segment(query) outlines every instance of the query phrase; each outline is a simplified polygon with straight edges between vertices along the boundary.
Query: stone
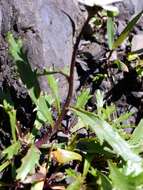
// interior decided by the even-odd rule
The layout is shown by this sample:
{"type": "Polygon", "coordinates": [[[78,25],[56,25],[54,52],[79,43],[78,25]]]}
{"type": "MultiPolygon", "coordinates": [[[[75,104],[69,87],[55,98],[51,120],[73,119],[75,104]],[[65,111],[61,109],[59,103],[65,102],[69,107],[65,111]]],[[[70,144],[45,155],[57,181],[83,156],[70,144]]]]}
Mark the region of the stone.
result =
{"type": "MultiPolygon", "coordinates": [[[[61,70],[70,66],[73,49],[73,40],[78,34],[85,21],[85,18],[82,13],[78,5],[76,0],[67,1],[67,0],[18,0],[0,0],[0,29],[1,37],[5,35],[9,31],[13,32],[17,36],[21,37],[23,41],[24,45],[25,52],[27,52],[28,59],[33,69],[34,68],[39,68],[37,69],[51,68],[55,70],[59,69],[61,70]]],[[[64,77],[58,75],[61,95],[65,97],[67,92],[68,84],[64,77]]],[[[48,87],[45,78],[41,77],[40,81],[40,85],[43,91],[47,91],[48,87]]]]}
{"type": "Polygon", "coordinates": [[[141,34],[134,35],[132,40],[131,49],[133,51],[139,51],[137,50],[143,49],[143,32],[139,33],[141,34]]]}

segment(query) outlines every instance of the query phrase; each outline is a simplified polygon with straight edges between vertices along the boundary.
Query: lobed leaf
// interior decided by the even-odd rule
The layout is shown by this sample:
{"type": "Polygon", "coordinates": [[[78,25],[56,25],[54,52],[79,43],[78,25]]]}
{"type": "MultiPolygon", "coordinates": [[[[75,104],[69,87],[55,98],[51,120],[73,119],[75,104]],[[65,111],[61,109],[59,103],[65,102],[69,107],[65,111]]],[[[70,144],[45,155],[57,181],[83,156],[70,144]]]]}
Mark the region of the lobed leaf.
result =
{"type": "Polygon", "coordinates": [[[16,155],[18,154],[21,147],[21,145],[19,141],[18,141],[13,144],[9,146],[9,147],[2,151],[2,155],[6,156],[4,155],[6,155],[7,159],[10,160],[16,155]]]}
{"type": "Polygon", "coordinates": [[[34,169],[36,168],[34,167],[38,164],[40,156],[40,152],[33,144],[28,151],[26,155],[22,160],[22,164],[21,164],[20,168],[18,168],[16,172],[17,172],[16,180],[17,179],[23,181],[24,181],[24,180],[29,173],[34,169]]]}
{"type": "Polygon", "coordinates": [[[127,176],[122,172],[113,164],[111,163],[113,162],[109,162],[110,176],[111,180],[112,178],[113,188],[120,190],[136,190],[136,185],[132,177],[131,176],[127,176]]]}
{"type": "MultiPolygon", "coordinates": [[[[130,163],[130,167],[132,167],[132,172],[134,172],[136,174],[140,173],[143,170],[142,165],[142,161],[141,157],[134,153],[131,149],[130,145],[110,126],[107,122],[102,119],[98,117],[94,114],[86,111],[73,108],[73,111],[82,119],[84,123],[89,125],[92,131],[95,132],[101,143],[103,143],[103,141],[106,141],[113,149],[116,154],[121,156],[123,159],[129,163],[130,163]]],[[[130,171],[129,169],[128,172],[130,171]]]]}
{"type": "Polygon", "coordinates": [[[76,107],[79,108],[84,108],[84,107],[88,101],[91,97],[90,93],[89,95],[90,91],[89,89],[84,89],[77,98],[76,107]]]}
{"type": "Polygon", "coordinates": [[[33,71],[32,70],[27,58],[26,57],[22,51],[22,42],[19,38],[19,40],[15,40],[12,34],[8,32],[7,39],[9,46],[9,51],[11,55],[16,63],[17,69],[19,74],[22,81],[26,86],[28,90],[28,92],[30,96],[34,103],[36,103],[38,96],[39,98],[40,92],[40,87],[37,78],[36,73],[33,71]]]}
{"type": "Polygon", "coordinates": [[[45,122],[46,121],[48,121],[52,127],[54,123],[52,116],[51,108],[49,108],[48,103],[46,100],[45,96],[43,95],[41,95],[38,100],[37,105],[38,112],[39,114],[38,115],[39,119],[45,122]],[[40,116],[41,114],[41,118],[40,116]]]}

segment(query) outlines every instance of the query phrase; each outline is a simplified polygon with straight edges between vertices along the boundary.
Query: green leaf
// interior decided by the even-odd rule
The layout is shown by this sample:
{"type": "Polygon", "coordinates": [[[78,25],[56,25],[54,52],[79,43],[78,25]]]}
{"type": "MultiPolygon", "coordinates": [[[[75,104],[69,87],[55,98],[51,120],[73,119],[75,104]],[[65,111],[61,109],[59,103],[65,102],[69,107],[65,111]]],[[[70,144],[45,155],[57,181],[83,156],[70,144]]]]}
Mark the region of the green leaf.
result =
{"type": "Polygon", "coordinates": [[[121,156],[124,160],[130,163],[130,167],[132,167],[133,171],[137,174],[142,171],[142,161],[141,157],[134,153],[128,143],[110,126],[107,122],[102,119],[98,117],[94,114],[86,111],[73,108],[73,110],[83,121],[84,123],[89,125],[91,129],[98,137],[101,143],[103,143],[103,141],[106,141],[113,149],[116,154],[121,156]]]}
{"type": "Polygon", "coordinates": [[[98,139],[93,138],[87,139],[89,138],[83,138],[85,139],[80,139],[78,143],[77,141],[76,149],[77,149],[88,155],[96,155],[94,154],[100,155],[98,156],[104,155],[104,157],[109,158],[107,159],[112,158],[116,155],[109,149],[109,145],[107,143],[103,143],[103,145],[100,144],[97,140],[98,139]]]}
{"type": "Polygon", "coordinates": [[[16,63],[17,69],[19,74],[22,81],[26,86],[28,90],[28,92],[31,98],[36,105],[37,98],[39,97],[40,93],[40,87],[37,78],[36,73],[32,71],[31,67],[28,61],[28,60],[22,51],[22,41],[20,40],[15,40],[12,34],[8,32],[7,39],[9,46],[9,51],[11,55],[16,63]]]}
{"type": "Polygon", "coordinates": [[[98,172],[99,174],[99,180],[98,185],[99,183],[100,190],[112,190],[112,186],[110,181],[107,176],[106,176],[103,174],[98,172]]]}
{"type": "Polygon", "coordinates": [[[4,162],[4,163],[0,165],[0,172],[2,172],[10,163],[10,161],[8,161],[4,162]]]}
{"type": "Polygon", "coordinates": [[[137,127],[135,129],[131,136],[130,141],[130,143],[136,145],[142,143],[143,143],[143,135],[142,137],[143,131],[143,118],[139,123],[137,127]]]}
{"type": "Polygon", "coordinates": [[[82,156],[80,154],[70,151],[58,148],[58,149],[54,151],[53,150],[51,154],[52,156],[58,163],[63,164],[67,163],[73,160],[77,160],[81,161],[82,160],[82,156]]]}
{"type": "Polygon", "coordinates": [[[12,33],[8,32],[7,36],[7,40],[9,45],[9,51],[12,56],[13,57],[15,61],[23,61],[22,57],[21,56],[22,41],[20,39],[16,41],[14,38],[12,33]]]}
{"type": "Polygon", "coordinates": [[[104,93],[98,89],[96,92],[96,101],[97,111],[98,115],[101,115],[101,111],[104,105],[104,93]]]}
{"type": "Polygon", "coordinates": [[[91,164],[91,160],[86,158],[85,158],[84,162],[83,171],[83,177],[87,177],[85,176],[87,175],[91,164]]]}
{"type": "Polygon", "coordinates": [[[22,160],[22,164],[21,164],[20,168],[17,169],[17,174],[16,179],[20,179],[22,182],[30,172],[34,169],[35,169],[35,166],[38,165],[39,160],[40,156],[40,152],[33,144],[28,151],[26,155],[22,160]]]}
{"type": "Polygon", "coordinates": [[[107,29],[108,43],[109,49],[112,50],[112,48],[114,40],[114,22],[113,17],[108,17],[107,22],[107,29]]]}
{"type": "Polygon", "coordinates": [[[116,111],[116,108],[114,104],[110,106],[106,106],[105,109],[103,106],[102,111],[102,117],[104,120],[109,119],[107,120],[111,120],[112,115],[111,117],[111,115],[116,111]]]}
{"type": "Polygon", "coordinates": [[[115,119],[113,123],[113,127],[120,126],[122,128],[121,122],[122,123],[123,121],[127,121],[125,120],[130,119],[128,118],[134,114],[130,112],[125,112],[127,113],[122,114],[117,118],[115,119]]]}
{"type": "Polygon", "coordinates": [[[90,90],[88,89],[84,89],[77,98],[76,106],[74,107],[80,108],[84,108],[84,107],[88,101],[91,97],[89,93],[90,93],[90,90]]]}
{"type": "Polygon", "coordinates": [[[9,160],[13,158],[13,156],[18,154],[21,147],[21,145],[19,141],[17,141],[17,142],[9,146],[9,147],[2,151],[2,155],[6,156],[4,155],[6,155],[7,159],[9,159],[9,160]]]}
{"type": "Polygon", "coordinates": [[[132,177],[131,176],[127,176],[122,173],[116,166],[111,163],[113,162],[109,162],[110,174],[110,176],[112,180],[113,186],[115,189],[122,190],[136,190],[136,186],[134,182],[132,177]]]}
{"type": "Polygon", "coordinates": [[[113,44],[112,49],[114,49],[121,45],[126,38],[128,37],[129,33],[133,28],[138,21],[142,15],[143,11],[142,11],[137,15],[128,23],[126,27],[117,39],[113,44]]]}
{"type": "Polygon", "coordinates": [[[117,65],[118,69],[124,72],[129,72],[129,70],[126,64],[119,60],[115,60],[114,63],[115,64],[117,65]]]}
{"type": "Polygon", "coordinates": [[[44,122],[46,121],[50,123],[51,126],[53,126],[54,122],[52,116],[51,108],[48,106],[48,101],[47,103],[46,99],[44,95],[41,95],[38,100],[37,106],[38,114],[37,116],[40,118],[38,119],[44,122]]]}
{"type": "Polygon", "coordinates": [[[3,102],[3,107],[9,116],[10,123],[12,136],[14,142],[16,142],[16,111],[12,105],[8,103],[6,99],[4,99],[3,102]]]}
{"type": "Polygon", "coordinates": [[[58,83],[56,79],[55,79],[53,75],[47,75],[48,83],[53,95],[55,98],[56,105],[59,115],[61,110],[60,105],[60,100],[61,102],[59,94],[58,83]]]}
{"type": "Polygon", "coordinates": [[[75,181],[70,184],[67,188],[66,190],[80,190],[82,186],[83,182],[83,181],[82,177],[78,176],[75,180],[75,181]]]}

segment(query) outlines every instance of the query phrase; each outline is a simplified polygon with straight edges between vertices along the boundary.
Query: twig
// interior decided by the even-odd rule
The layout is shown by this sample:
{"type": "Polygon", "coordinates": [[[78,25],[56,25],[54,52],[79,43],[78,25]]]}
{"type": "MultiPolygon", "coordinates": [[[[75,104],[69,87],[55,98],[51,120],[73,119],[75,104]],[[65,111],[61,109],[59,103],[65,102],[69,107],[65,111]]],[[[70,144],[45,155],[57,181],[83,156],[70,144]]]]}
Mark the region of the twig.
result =
{"type": "Polygon", "coordinates": [[[59,116],[56,122],[55,123],[52,134],[51,136],[55,135],[55,132],[56,134],[58,130],[61,125],[61,123],[63,120],[68,110],[68,108],[70,104],[72,97],[73,93],[74,81],[74,71],[76,59],[76,55],[77,55],[78,48],[81,38],[82,35],[84,30],[88,23],[90,19],[90,17],[88,17],[81,30],[76,40],[76,42],[74,46],[73,51],[71,62],[70,69],[69,84],[68,92],[66,100],[60,115],[59,116]]]}
{"type": "Polygon", "coordinates": [[[65,73],[59,70],[55,71],[50,71],[44,70],[43,72],[39,73],[37,71],[36,76],[38,77],[46,75],[50,75],[53,74],[51,75],[56,74],[60,74],[64,76],[67,80],[68,82],[69,80],[69,76],[65,73]]]}

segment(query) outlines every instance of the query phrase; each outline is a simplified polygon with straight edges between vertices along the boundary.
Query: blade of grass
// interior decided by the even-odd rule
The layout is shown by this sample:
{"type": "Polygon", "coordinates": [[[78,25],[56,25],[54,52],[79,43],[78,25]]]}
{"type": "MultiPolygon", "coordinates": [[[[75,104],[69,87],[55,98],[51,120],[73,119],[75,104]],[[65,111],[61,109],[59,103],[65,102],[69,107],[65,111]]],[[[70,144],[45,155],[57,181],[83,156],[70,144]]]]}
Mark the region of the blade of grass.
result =
{"type": "Polygon", "coordinates": [[[127,25],[123,31],[113,44],[112,49],[115,49],[122,44],[124,40],[128,37],[129,33],[133,28],[138,21],[142,15],[143,11],[142,11],[134,17],[127,25]]]}

